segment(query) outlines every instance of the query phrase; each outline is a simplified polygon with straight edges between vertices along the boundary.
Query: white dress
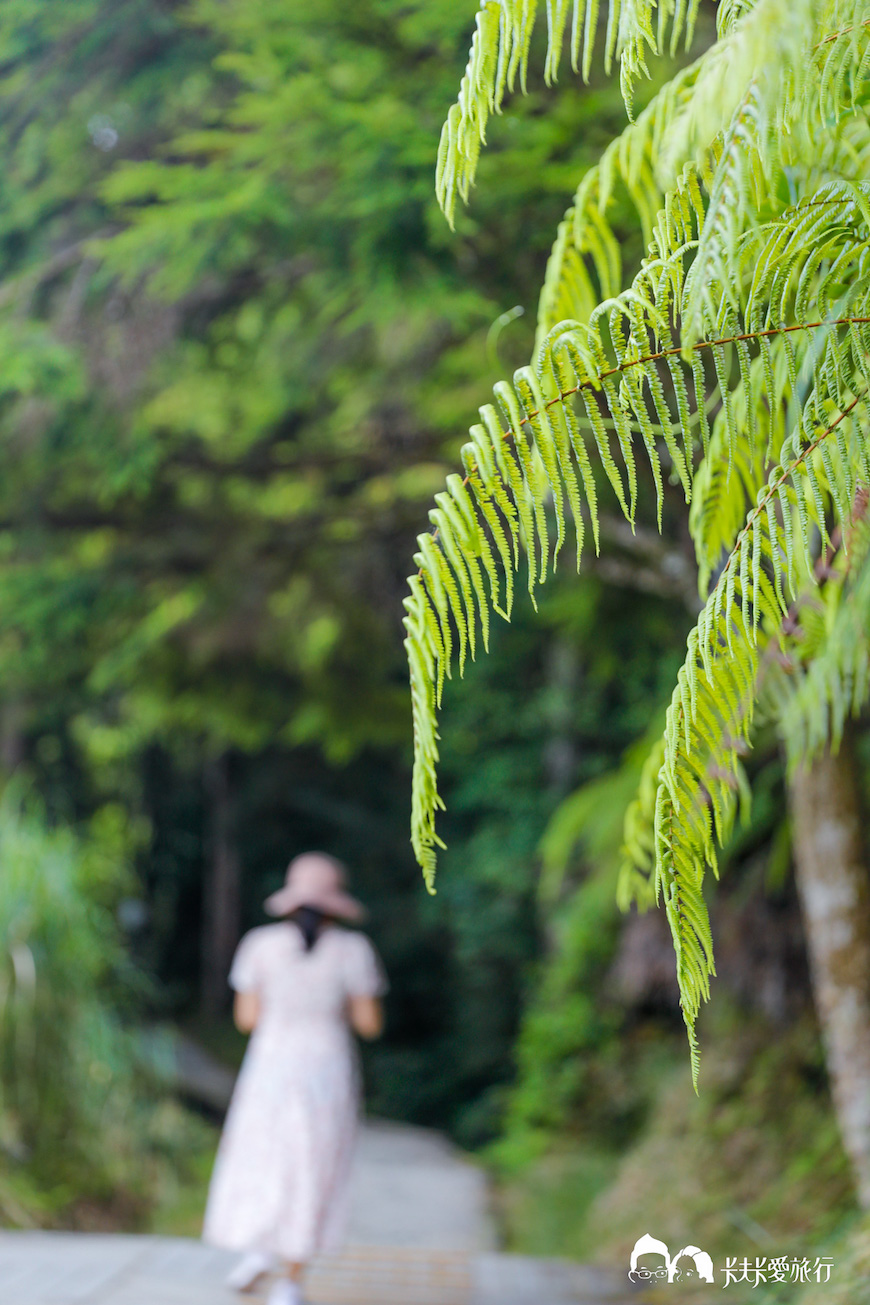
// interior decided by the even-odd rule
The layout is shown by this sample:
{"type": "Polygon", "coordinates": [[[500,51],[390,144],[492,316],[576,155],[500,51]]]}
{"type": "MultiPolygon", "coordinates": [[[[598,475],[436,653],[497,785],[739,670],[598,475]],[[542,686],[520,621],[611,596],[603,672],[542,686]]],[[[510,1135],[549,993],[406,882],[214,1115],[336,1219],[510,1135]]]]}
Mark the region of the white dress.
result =
{"type": "Polygon", "coordinates": [[[241,940],[230,974],[230,983],[238,992],[255,992],[260,998],[260,1018],[249,1044],[230,1105],[213,1172],[202,1237],[212,1245],[240,1251],[261,1250],[298,1263],[340,1246],[344,1226],[347,1183],[359,1113],[359,1078],[355,1043],[346,1018],[349,997],[383,995],[387,985],[377,953],[366,936],[331,925],[307,953],[299,929],[288,921],[252,930],[241,940]]]}

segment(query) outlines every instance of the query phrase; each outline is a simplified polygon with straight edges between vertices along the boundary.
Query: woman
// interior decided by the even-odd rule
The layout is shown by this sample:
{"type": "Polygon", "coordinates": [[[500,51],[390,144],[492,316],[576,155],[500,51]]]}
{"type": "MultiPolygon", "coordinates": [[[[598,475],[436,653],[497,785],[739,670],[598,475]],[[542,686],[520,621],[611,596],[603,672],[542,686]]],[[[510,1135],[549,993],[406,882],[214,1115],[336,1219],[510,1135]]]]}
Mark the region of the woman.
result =
{"type": "Polygon", "coordinates": [[[268,1305],[302,1305],[300,1282],[305,1265],[314,1255],[337,1248],[342,1236],[347,1185],[359,1107],[359,1079],[351,1029],[364,1038],[376,1038],[382,1032],[381,998],[387,987],[377,953],[364,934],[339,928],[336,920],[357,921],[363,914],[360,904],[346,893],[344,867],[325,853],[307,853],[290,862],[284,887],[265,901],[266,910],[283,922],[252,930],[241,941],[231,969],[230,984],[235,990],[235,1020],[241,1031],[253,1033],[230,1106],[211,1183],[203,1235],[213,1245],[247,1253],[228,1281],[239,1291],[249,1291],[264,1273],[277,1271],[268,1305]]]}

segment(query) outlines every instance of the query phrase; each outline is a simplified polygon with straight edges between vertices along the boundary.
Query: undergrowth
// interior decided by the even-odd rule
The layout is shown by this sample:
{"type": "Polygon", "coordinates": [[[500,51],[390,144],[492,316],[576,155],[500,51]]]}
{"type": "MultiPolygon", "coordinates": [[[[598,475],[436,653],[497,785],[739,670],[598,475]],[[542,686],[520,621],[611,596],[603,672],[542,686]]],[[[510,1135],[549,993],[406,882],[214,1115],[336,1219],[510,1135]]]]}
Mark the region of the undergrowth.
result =
{"type": "MultiPolygon", "coordinates": [[[[545,1154],[501,1180],[501,1215],[510,1250],[598,1261],[622,1272],[627,1270],[631,1247],[644,1232],[675,1246],[702,1246],[720,1266],[726,1257],[826,1255],[828,1242],[855,1215],[850,1176],[830,1103],[817,1030],[808,1016],[783,1032],[720,1002],[708,1017],[717,1023],[705,1075],[705,1092],[696,1097],[678,1036],[639,1026],[620,1053],[630,1060],[635,1088],[646,1093],[646,1112],[627,1146],[601,1145],[608,1132],[601,1118],[575,1116],[569,1127],[553,1137],[545,1154]]],[[[856,1264],[863,1263],[870,1247],[866,1232],[849,1250],[856,1264]]],[[[728,1301],[740,1301],[740,1288],[730,1283],[728,1301]]],[[[763,1293],[755,1288],[746,1298],[758,1301],[763,1293]]],[[[612,1103],[616,1113],[625,1105],[616,1098],[612,1103]]],[[[804,1299],[795,1293],[774,1300],[804,1299]]]]}

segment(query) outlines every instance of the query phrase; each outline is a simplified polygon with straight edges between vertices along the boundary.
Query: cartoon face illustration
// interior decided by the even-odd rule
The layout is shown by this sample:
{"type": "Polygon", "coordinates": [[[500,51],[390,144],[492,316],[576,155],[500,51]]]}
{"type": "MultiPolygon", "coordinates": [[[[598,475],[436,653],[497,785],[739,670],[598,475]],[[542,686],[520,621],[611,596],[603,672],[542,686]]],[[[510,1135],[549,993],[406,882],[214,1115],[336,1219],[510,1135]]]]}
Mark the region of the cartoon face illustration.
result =
{"type": "Polygon", "coordinates": [[[714,1283],[712,1257],[694,1245],[684,1246],[672,1259],[667,1244],[645,1233],[635,1244],[630,1259],[629,1279],[636,1283],[647,1283],[659,1281],[691,1283],[701,1280],[714,1283]]]}
{"type": "Polygon", "coordinates": [[[700,1279],[709,1283],[713,1282],[713,1269],[711,1257],[705,1252],[694,1246],[687,1246],[680,1250],[671,1262],[671,1275],[668,1281],[688,1283],[696,1282],[700,1279]]]}
{"type": "Polygon", "coordinates": [[[631,1256],[629,1278],[632,1282],[647,1283],[654,1281],[665,1281],[669,1279],[670,1267],[669,1249],[666,1244],[646,1234],[636,1243],[631,1256]]]}
{"type": "Polygon", "coordinates": [[[668,1268],[664,1257],[650,1254],[641,1257],[634,1271],[629,1276],[635,1281],[648,1281],[658,1279],[665,1280],[668,1276],[668,1268]]]}
{"type": "Polygon", "coordinates": [[[671,1281],[684,1282],[691,1282],[698,1280],[698,1273],[696,1265],[693,1259],[683,1254],[674,1266],[671,1281]]]}

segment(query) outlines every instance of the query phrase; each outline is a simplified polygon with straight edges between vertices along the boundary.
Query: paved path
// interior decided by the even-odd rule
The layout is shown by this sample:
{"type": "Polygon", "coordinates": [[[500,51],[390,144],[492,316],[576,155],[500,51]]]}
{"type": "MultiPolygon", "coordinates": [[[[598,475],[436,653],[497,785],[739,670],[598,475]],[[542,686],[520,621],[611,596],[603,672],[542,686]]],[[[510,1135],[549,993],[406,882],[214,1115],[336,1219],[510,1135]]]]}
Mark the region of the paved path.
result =
{"type": "MultiPolygon", "coordinates": [[[[240,1305],[241,1301],[261,1302],[262,1297],[240,1297],[224,1288],[224,1278],[236,1258],[187,1239],[34,1232],[0,1234],[0,1299],[4,1305],[240,1305]]],[[[505,1255],[387,1247],[350,1247],[341,1257],[314,1266],[305,1287],[310,1305],[627,1305],[621,1288],[595,1269],[505,1255]]]]}
{"type": "MultiPolygon", "coordinates": [[[[434,1132],[379,1122],[364,1129],[355,1169],[349,1245],[343,1255],[314,1264],[305,1288],[311,1305],[625,1305],[625,1288],[593,1268],[497,1254],[484,1174],[434,1132]]],[[[222,1283],[236,1257],[187,1239],[32,1232],[0,1232],[0,1305],[238,1305],[246,1299],[226,1290],[222,1283]]]]}
{"type": "Polygon", "coordinates": [[[467,1160],[444,1136],[431,1130],[384,1122],[371,1122],[362,1130],[351,1183],[351,1213],[348,1241],[354,1244],[474,1253],[496,1250],[496,1234],[489,1210],[487,1183],[483,1170],[467,1160]]]}

